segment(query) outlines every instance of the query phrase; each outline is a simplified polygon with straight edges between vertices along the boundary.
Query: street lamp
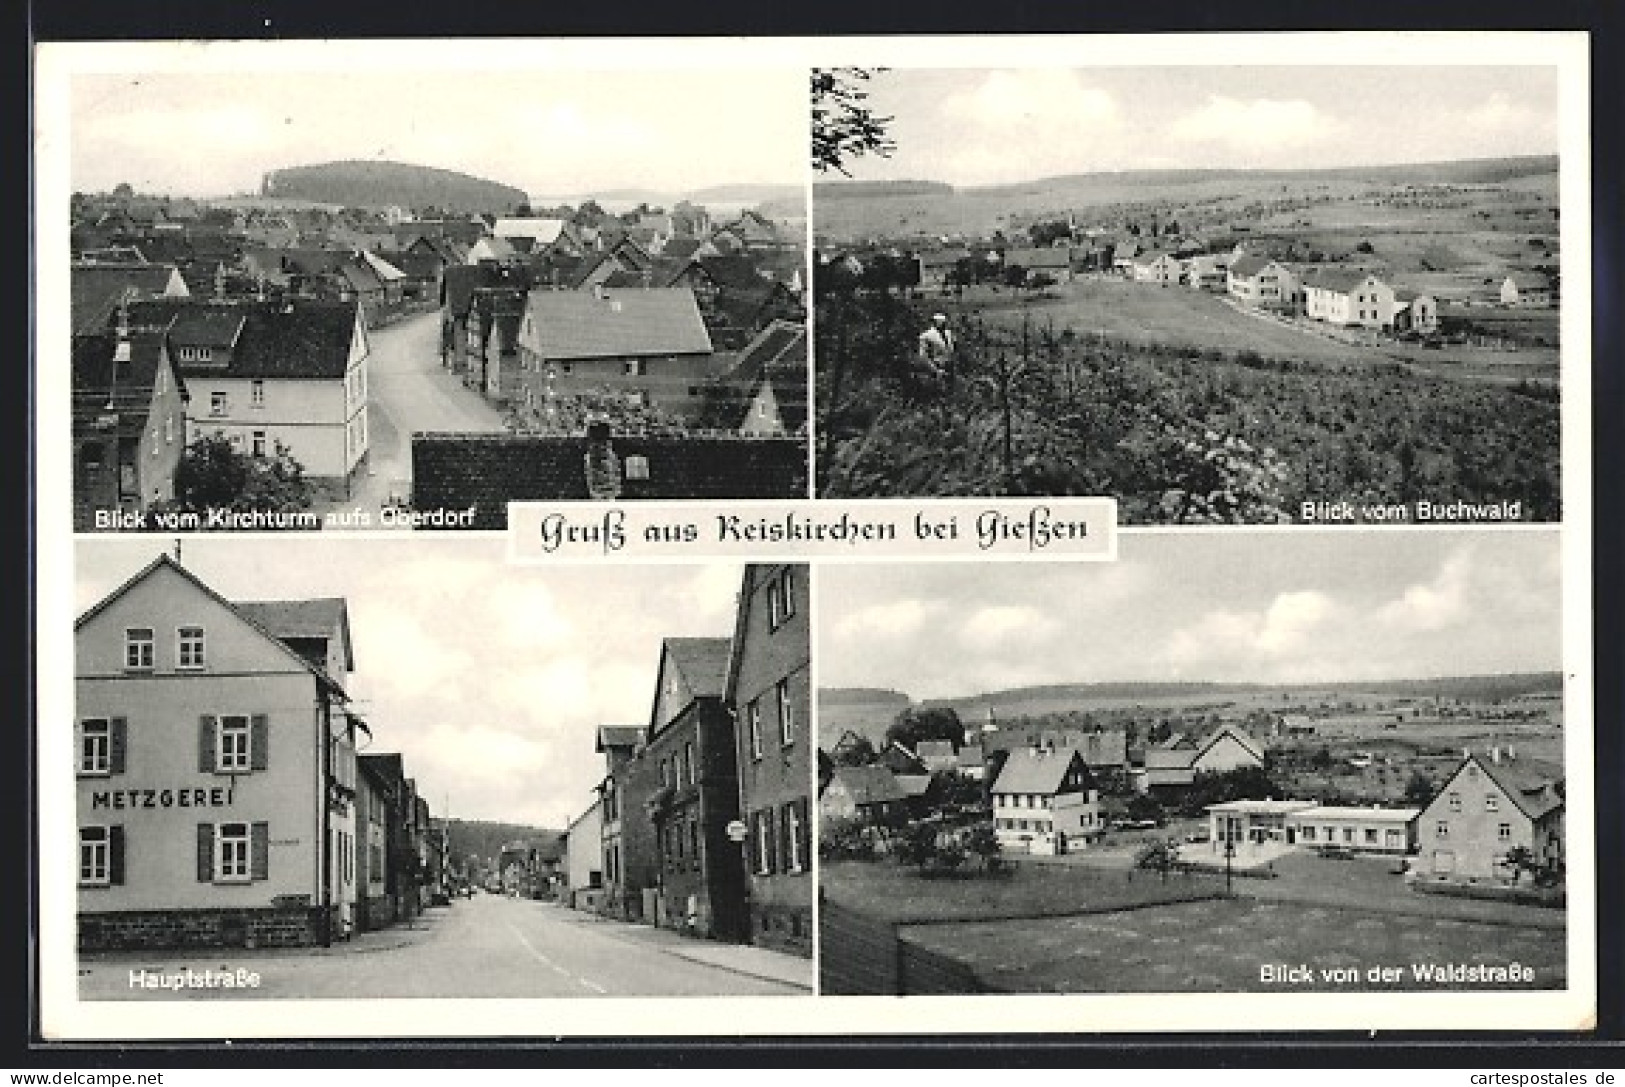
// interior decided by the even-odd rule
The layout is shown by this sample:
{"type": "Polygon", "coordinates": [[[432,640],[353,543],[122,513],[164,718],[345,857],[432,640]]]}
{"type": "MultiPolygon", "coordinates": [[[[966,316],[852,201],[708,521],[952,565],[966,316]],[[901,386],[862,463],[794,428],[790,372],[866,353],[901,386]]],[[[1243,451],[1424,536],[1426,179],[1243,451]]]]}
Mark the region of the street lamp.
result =
{"type": "Polygon", "coordinates": [[[1224,847],[1226,890],[1226,897],[1232,897],[1232,861],[1236,851],[1234,837],[1227,826],[1224,847]]]}

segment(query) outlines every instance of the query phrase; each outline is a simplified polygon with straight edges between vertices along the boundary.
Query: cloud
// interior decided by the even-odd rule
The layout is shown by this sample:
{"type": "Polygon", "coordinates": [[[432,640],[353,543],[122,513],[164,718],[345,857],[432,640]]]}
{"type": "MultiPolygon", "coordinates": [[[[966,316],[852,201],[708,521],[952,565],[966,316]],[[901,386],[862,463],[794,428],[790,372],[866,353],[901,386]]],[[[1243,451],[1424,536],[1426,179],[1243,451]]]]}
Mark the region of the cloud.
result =
{"type": "Polygon", "coordinates": [[[390,696],[411,697],[439,694],[450,684],[465,677],[475,677],[479,674],[473,658],[453,641],[443,638],[440,630],[432,631],[420,620],[428,613],[386,605],[352,609],[351,620],[359,670],[367,675],[375,687],[381,675],[387,675],[390,696]],[[387,658],[387,665],[369,668],[368,659],[387,658]]]}
{"type": "Polygon", "coordinates": [[[1514,102],[1504,94],[1496,93],[1479,105],[1460,112],[1452,128],[1469,130],[1480,137],[1511,136],[1526,138],[1535,133],[1541,134],[1546,141],[1554,140],[1556,133],[1555,116],[1549,111],[1536,109],[1514,102]]]}
{"type": "Polygon", "coordinates": [[[1319,662],[1323,655],[1315,651],[1349,626],[1349,621],[1329,595],[1318,591],[1279,592],[1263,610],[1214,610],[1174,632],[1168,643],[1167,658],[1188,675],[1198,675],[1222,665],[1223,669],[1252,668],[1272,673],[1283,665],[1300,672],[1305,661],[1319,662]]]}
{"type": "Polygon", "coordinates": [[[929,613],[926,605],[919,600],[906,598],[892,602],[864,607],[840,619],[834,627],[834,632],[841,640],[876,638],[897,639],[917,634],[924,626],[929,613]]]}
{"type": "Polygon", "coordinates": [[[1008,655],[1012,650],[1030,646],[1034,643],[1047,643],[1060,628],[1056,620],[1032,606],[992,606],[978,609],[964,620],[959,632],[959,643],[973,652],[1008,655]]]}
{"type": "Polygon", "coordinates": [[[986,184],[1022,180],[1041,175],[1116,164],[1116,139],[1123,122],[1121,109],[1111,93],[1083,84],[1075,73],[1059,69],[991,71],[973,88],[947,96],[941,103],[941,113],[952,133],[952,144],[941,151],[950,177],[964,184],[986,184]]]}
{"type": "Polygon", "coordinates": [[[1300,149],[1332,139],[1339,125],[1305,100],[1239,99],[1212,94],[1204,105],[1176,119],[1168,128],[1169,137],[1178,141],[1223,145],[1235,151],[1253,153],[1300,149]]]}

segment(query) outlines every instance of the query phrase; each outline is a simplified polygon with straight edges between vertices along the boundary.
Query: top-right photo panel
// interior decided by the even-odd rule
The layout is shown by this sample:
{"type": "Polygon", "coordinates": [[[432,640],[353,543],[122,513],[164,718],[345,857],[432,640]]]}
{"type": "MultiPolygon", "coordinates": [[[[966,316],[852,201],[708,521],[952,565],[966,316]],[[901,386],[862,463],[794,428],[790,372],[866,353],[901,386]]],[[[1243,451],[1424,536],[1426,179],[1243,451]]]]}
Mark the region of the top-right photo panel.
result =
{"type": "Polygon", "coordinates": [[[1018,69],[826,68],[811,72],[817,495],[828,498],[1105,495],[1116,498],[1122,525],[1560,522],[1563,292],[1559,69],[1553,64],[1400,66],[1158,66],[1018,69]]]}

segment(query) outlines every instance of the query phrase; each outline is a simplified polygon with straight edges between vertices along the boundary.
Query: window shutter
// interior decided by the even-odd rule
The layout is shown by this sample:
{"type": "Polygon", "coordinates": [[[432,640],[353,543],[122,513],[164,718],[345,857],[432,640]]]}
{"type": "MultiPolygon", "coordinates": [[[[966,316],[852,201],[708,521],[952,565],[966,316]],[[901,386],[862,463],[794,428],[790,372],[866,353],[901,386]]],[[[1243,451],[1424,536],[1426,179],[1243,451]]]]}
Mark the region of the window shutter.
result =
{"type": "Polygon", "coordinates": [[[775,817],[776,810],[770,807],[763,810],[762,814],[766,827],[767,854],[764,867],[765,874],[772,874],[778,871],[778,830],[775,817]]]}
{"type": "Polygon", "coordinates": [[[779,824],[779,854],[781,866],[785,870],[789,870],[794,854],[792,847],[791,837],[796,831],[791,818],[791,809],[794,804],[785,804],[781,810],[779,824]]]}
{"type": "Polygon", "coordinates": [[[251,879],[257,881],[267,880],[269,876],[269,846],[267,822],[256,822],[251,825],[251,879]]]}
{"type": "Polygon", "coordinates": [[[265,771],[268,767],[268,717],[263,714],[256,714],[251,717],[250,760],[251,771],[265,771]]]}
{"type": "Polygon", "coordinates": [[[216,749],[216,718],[211,715],[200,716],[199,734],[199,761],[198,768],[200,773],[213,773],[217,770],[216,749]]]}
{"type": "Polygon", "coordinates": [[[127,752],[127,718],[115,717],[110,720],[109,765],[111,774],[122,774],[126,772],[127,752]]]}
{"type": "Polygon", "coordinates": [[[200,823],[197,827],[197,882],[212,882],[214,873],[214,824],[200,823]]]}
{"type": "Polygon", "coordinates": [[[125,860],[125,840],[124,827],[119,824],[108,827],[109,843],[109,881],[111,885],[120,886],[124,884],[126,867],[125,860]]]}
{"type": "Polygon", "coordinates": [[[810,797],[801,797],[794,801],[799,810],[800,855],[803,871],[810,870],[812,866],[813,846],[810,811],[810,797]]]}

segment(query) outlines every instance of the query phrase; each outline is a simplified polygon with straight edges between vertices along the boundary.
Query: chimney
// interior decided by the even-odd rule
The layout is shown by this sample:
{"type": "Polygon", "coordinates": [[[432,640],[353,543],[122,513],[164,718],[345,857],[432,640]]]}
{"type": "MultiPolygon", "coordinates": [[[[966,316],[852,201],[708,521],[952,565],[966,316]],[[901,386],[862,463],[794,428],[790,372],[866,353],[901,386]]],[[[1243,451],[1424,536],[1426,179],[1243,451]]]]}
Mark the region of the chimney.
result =
{"type": "Polygon", "coordinates": [[[587,430],[588,447],[584,459],[585,480],[589,497],[601,500],[618,498],[621,491],[620,462],[612,447],[610,425],[607,420],[597,420],[589,423],[587,430]]]}

